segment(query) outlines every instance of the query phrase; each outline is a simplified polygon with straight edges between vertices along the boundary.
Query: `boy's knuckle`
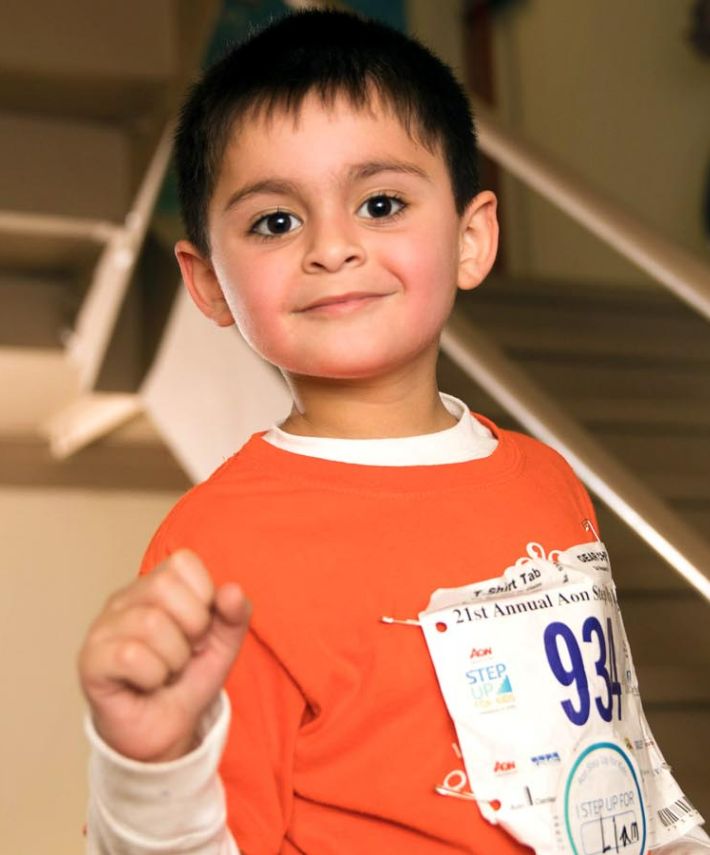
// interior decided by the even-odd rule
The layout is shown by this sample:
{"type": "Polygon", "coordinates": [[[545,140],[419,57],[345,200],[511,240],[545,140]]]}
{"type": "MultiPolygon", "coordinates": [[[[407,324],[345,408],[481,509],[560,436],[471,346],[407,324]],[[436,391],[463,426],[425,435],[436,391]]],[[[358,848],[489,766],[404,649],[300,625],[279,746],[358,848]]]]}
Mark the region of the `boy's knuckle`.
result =
{"type": "Polygon", "coordinates": [[[107,600],[105,607],[105,611],[110,614],[115,614],[125,609],[126,603],[125,595],[123,591],[113,593],[107,600]]]}
{"type": "Polygon", "coordinates": [[[156,607],[144,607],[137,616],[137,621],[140,628],[149,635],[164,630],[165,618],[163,611],[156,607]]]}
{"type": "Polygon", "coordinates": [[[200,636],[205,632],[209,625],[211,618],[211,612],[205,607],[201,607],[194,609],[190,616],[190,628],[192,636],[200,636]]]}
{"type": "Polygon", "coordinates": [[[103,624],[99,623],[92,626],[87,633],[80,655],[88,655],[88,653],[95,649],[106,639],[107,631],[103,624]]]}
{"type": "Polygon", "coordinates": [[[170,573],[166,572],[159,572],[154,574],[150,582],[153,595],[162,601],[171,597],[174,591],[174,581],[170,573]]]}
{"type": "Polygon", "coordinates": [[[118,666],[123,668],[130,669],[138,665],[143,655],[143,650],[141,645],[137,642],[133,640],[127,640],[118,644],[115,655],[118,666]]]}

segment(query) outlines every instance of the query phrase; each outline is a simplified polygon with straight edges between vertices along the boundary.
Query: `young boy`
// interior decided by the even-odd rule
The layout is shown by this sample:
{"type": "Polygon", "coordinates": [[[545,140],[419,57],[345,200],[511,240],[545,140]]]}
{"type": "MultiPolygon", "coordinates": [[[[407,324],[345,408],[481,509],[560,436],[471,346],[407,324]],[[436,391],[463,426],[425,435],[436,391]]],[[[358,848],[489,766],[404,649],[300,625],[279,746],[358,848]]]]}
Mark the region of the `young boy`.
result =
{"type": "Polygon", "coordinates": [[[436,588],[454,587],[497,576],[534,542],[559,550],[590,540],[591,501],[562,458],[536,441],[500,429],[436,387],[438,341],[458,290],[475,288],[491,270],[497,247],[496,199],[477,185],[473,124],[465,96],[447,68],[419,45],[387,28],[336,12],[310,12],[284,18],[236,49],[209,72],[189,97],[177,136],[177,160],[187,237],[175,246],[184,282],[199,309],[221,327],[235,323],[251,347],[280,369],[293,395],[293,410],[280,425],[254,435],[241,450],[175,506],[149,545],[139,579],[113,596],[90,630],[80,656],[81,680],[92,712],[88,730],[93,745],[89,840],[93,852],[308,853],[517,853],[530,850],[482,819],[465,781],[454,732],[420,630],[381,621],[381,617],[415,618],[436,588]]]}

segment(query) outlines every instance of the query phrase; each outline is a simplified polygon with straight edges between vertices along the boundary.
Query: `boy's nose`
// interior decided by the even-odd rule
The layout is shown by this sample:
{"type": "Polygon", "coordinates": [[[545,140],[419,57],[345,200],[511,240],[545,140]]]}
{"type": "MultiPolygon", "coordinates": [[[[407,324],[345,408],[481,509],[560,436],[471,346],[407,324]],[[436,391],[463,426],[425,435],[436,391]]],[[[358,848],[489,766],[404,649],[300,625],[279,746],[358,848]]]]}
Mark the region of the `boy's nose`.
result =
{"type": "Polygon", "coordinates": [[[364,248],[356,233],[356,228],[349,228],[343,224],[336,224],[331,222],[314,229],[311,239],[303,259],[303,266],[305,271],[310,273],[329,272],[336,272],[343,267],[357,267],[365,261],[366,255],[364,248]]]}

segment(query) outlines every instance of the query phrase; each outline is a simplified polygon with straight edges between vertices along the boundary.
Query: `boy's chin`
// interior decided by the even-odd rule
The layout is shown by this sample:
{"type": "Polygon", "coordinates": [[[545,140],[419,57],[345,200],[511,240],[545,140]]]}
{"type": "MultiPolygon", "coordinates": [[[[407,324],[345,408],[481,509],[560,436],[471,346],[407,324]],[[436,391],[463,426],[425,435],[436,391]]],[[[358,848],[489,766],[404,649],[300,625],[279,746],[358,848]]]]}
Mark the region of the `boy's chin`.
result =
{"type": "Polygon", "coordinates": [[[438,341],[427,346],[424,351],[393,353],[354,353],[336,354],[300,364],[285,366],[272,362],[287,379],[347,385],[353,385],[383,380],[423,370],[427,373],[431,367],[430,362],[435,366],[438,355],[438,341]]]}

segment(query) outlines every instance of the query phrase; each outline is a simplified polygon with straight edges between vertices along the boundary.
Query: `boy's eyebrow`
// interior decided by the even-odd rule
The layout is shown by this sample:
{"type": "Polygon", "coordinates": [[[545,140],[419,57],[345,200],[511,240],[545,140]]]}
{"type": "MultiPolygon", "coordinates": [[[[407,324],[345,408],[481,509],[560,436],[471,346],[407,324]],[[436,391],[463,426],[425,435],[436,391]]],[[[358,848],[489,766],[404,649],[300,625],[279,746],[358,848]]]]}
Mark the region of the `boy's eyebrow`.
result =
{"type": "Polygon", "coordinates": [[[349,176],[351,180],[361,179],[371,177],[382,172],[395,172],[414,175],[415,176],[430,181],[431,179],[428,173],[416,164],[410,162],[395,160],[387,160],[383,161],[371,161],[353,165],[349,171],[349,176]]]}
{"type": "MultiPolygon", "coordinates": [[[[404,161],[394,160],[388,161],[369,161],[352,165],[347,172],[349,180],[360,180],[371,177],[383,172],[394,172],[413,175],[428,181],[432,180],[428,173],[416,164],[404,161]]],[[[250,196],[262,193],[293,195],[298,195],[298,186],[292,182],[285,179],[275,178],[266,178],[252,183],[240,188],[230,195],[224,208],[225,212],[250,196]]]]}
{"type": "Polygon", "coordinates": [[[296,185],[289,181],[275,178],[257,181],[240,188],[230,195],[224,208],[225,212],[236,205],[247,197],[261,193],[282,194],[296,195],[298,189],[296,185]]]}

